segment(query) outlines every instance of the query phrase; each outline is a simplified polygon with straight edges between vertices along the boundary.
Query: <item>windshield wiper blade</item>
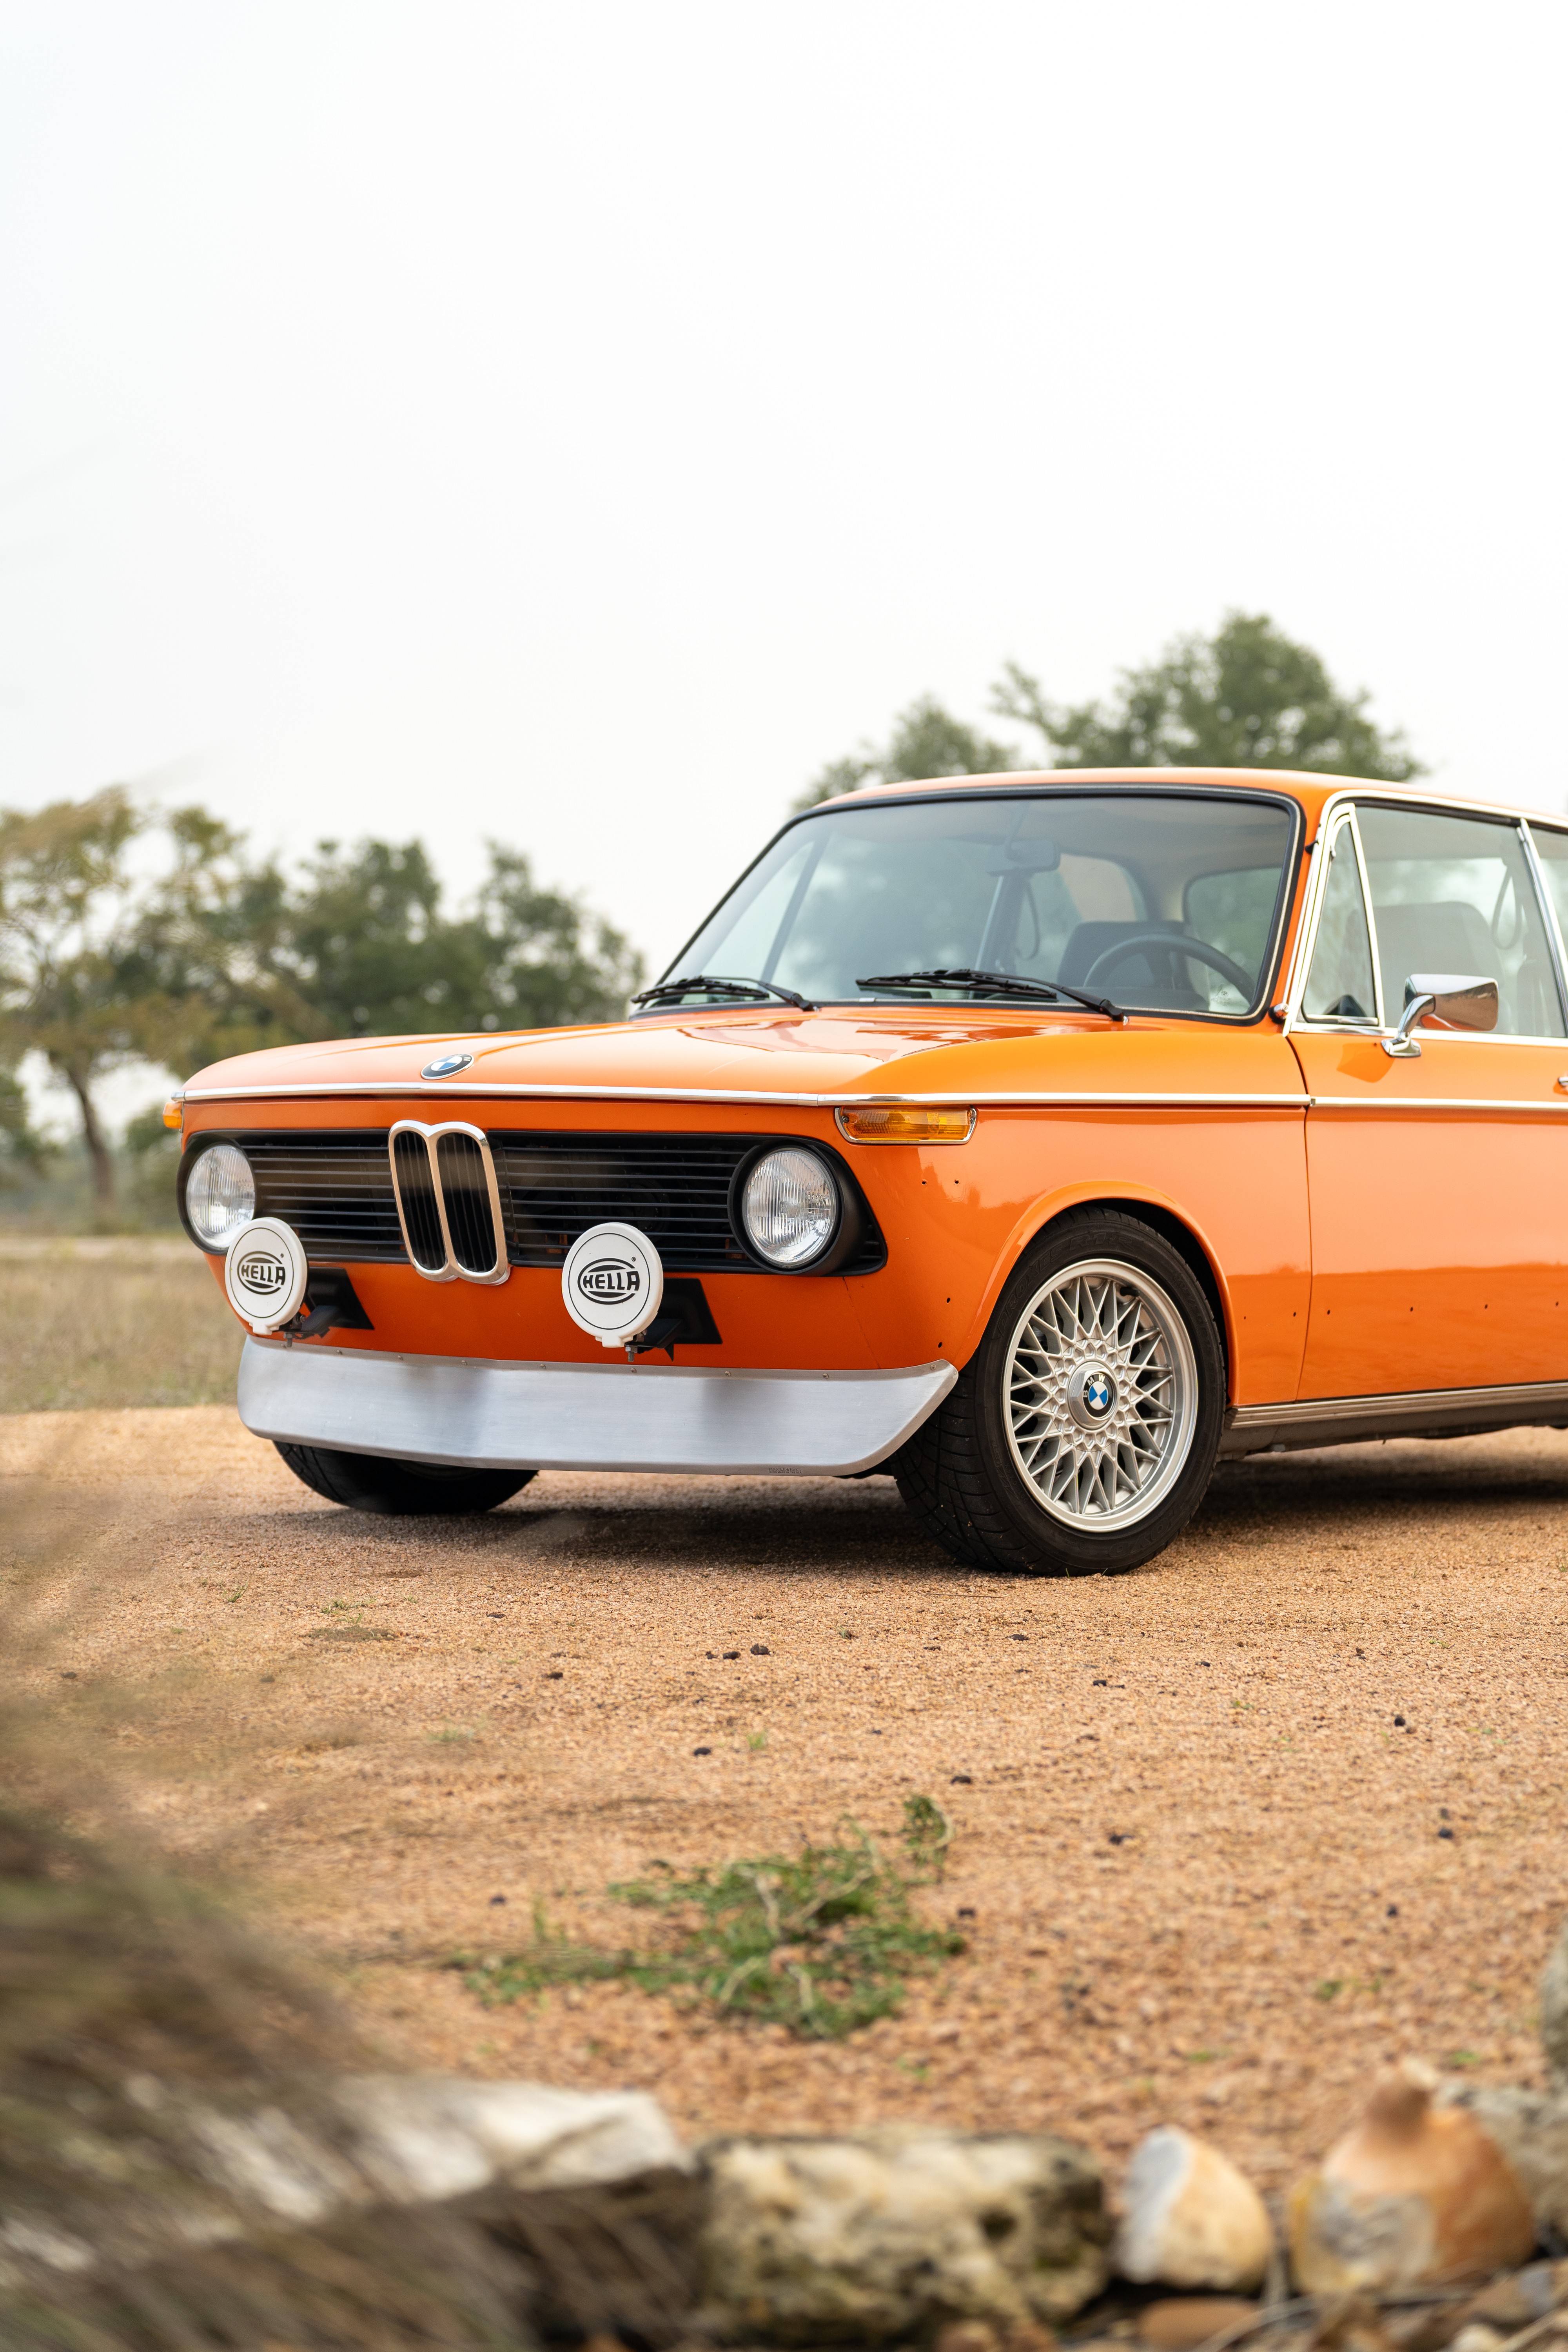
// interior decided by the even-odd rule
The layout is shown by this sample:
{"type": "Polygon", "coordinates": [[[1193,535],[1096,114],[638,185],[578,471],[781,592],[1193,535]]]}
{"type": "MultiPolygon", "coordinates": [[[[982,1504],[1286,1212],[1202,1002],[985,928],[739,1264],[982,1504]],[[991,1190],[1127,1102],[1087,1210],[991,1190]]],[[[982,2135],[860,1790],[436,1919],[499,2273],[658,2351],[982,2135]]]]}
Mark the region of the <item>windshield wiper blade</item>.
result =
{"type": "Polygon", "coordinates": [[[632,997],[631,1003],[657,1005],[699,993],[747,1001],[777,1000],[806,1012],[819,1008],[795,992],[761,980],[720,978],[697,975],[655,984],[632,997]]]}
{"type": "Polygon", "coordinates": [[[1126,1022],[1127,1013],[1110,999],[1056,982],[1049,982],[970,968],[937,968],[929,970],[858,979],[856,984],[860,988],[960,987],[971,992],[1071,1001],[1116,1021],[1126,1022]]]}

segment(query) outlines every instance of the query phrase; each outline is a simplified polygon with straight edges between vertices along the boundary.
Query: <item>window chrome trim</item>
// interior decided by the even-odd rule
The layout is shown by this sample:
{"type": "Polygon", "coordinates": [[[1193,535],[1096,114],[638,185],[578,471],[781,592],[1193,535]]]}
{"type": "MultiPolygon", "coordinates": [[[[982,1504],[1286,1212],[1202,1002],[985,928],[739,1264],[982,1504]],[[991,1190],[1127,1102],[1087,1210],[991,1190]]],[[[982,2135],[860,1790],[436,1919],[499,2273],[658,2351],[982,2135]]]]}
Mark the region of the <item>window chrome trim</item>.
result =
{"type": "Polygon", "coordinates": [[[1309,1034],[1373,1038],[1384,1034],[1380,970],[1369,887],[1353,802],[1340,799],[1327,808],[1312,847],[1314,856],[1322,852],[1310,880],[1300,935],[1287,989],[1284,1034],[1301,1029],[1309,1034]],[[1348,829],[1352,836],[1372,952],[1375,1020],[1360,1022],[1314,1019],[1300,1009],[1318,939],[1334,848],[1342,833],[1348,829]]]}
{"type": "Polygon", "coordinates": [[[457,1279],[483,1286],[498,1286],[509,1281],[511,1270],[492,1151],[485,1131],[464,1121],[447,1121],[432,1125],[411,1118],[395,1121],[388,1131],[387,1148],[393,1191],[405,1246],[415,1271],[426,1280],[443,1283],[457,1279]],[[465,1136],[478,1144],[484,1170],[496,1255],[495,1266],[486,1273],[476,1273],[460,1265],[454,1250],[438,1156],[439,1139],[453,1134],[465,1136]],[[424,1142],[444,1249],[444,1265],[434,1269],[421,1263],[413,1242],[405,1208],[395,1150],[397,1137],[406,1133],[416,1134],[424,1142]]]}

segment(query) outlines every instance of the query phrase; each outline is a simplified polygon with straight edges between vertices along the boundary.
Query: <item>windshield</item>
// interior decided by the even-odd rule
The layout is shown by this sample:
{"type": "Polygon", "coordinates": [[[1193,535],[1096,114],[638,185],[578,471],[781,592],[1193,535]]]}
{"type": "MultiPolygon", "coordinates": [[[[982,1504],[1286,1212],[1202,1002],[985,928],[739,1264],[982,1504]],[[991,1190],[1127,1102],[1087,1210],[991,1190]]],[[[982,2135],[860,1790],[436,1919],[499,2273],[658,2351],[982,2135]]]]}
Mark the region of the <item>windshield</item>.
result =
{"type": "Polygon", "coordinates": [[[1293,823],[1288,807],[1261,799],[1120,790],[1115,793],[963,795],[846,807],[806,818],[784,832],[669,968],[669,976],[759,981],[819,1003],[984,999],[984,974],[1069,986],[1131,1008],[1240,1018],[1257,1005],[1267,980],[1293,823]],[[924,975],[962,971],[980,977],[944,982],[924,975]]]}

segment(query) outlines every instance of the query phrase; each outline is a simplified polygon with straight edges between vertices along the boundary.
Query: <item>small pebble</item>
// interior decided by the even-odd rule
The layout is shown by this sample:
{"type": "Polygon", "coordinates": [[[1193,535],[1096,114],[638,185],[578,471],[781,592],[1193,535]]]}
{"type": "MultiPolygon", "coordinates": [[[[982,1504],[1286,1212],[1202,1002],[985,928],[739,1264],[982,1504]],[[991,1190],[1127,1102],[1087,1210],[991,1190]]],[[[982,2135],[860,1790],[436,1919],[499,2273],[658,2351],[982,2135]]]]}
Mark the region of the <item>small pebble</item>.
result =
{"type": "Polygon", "coordinates": [[[495,1894],[489,1899],[489,1907],[506,1906],[508,1899],[504,1894],[495,1894]]]}
{"type": "Polygon", "coordinates": [[[973,1785],[972,1776],[966,1773],[960,1773],[952,1775],[949,1785],[973,1785]]]}
{"type": "Polygon", "coordinates": [[[751,1647],[751,1654],[754,1656],[766,1656],[771,1654],[771,1651],[768,1645],[761,1643],[753,1643],[751,1647]]]}
{"type": "Polygon", "coordinates": [[[709,1746],[699,1746],[692,1750],[693,1757],[703,1757],[711,1755],[713,1749],[709,1746]]]}
{"type": "Polygon", "coordinates": [[[1397,1905],[1391,1905],[1387,1906],[1385,1916],[1393,1918],[1399,1916],[1399,1909],[1397,1905]]]}
{"type": "Polygon", "coordinates": [[[1395,1715],[1393,1719],[1395,1727],[1405,1728],[1407,1721],[1403,1715],[1395,1715]]]}
{"type": "Polygon", "coordinates": [[[1030,1637],[1026,1634],[1015,1633],[1008,1637],[1016,1642],[1027,1642],[1030,1637]]]}
{"type": "Polygon", "coordinates": [[[737,1651],[722,1653],[722,1658],[726,1661],[738,1660],[741,1654],[737,1651]]]}
{"type": "Polygon", "coordinates": [[[552,1669],[545,1671],[542,1678],[548,1679],[563,1679],[563,1670],[552,1669]]]}
{"type": "Polygon", "coordinates": [[[1140,2339],[1154,2352],[1193,2352],[1209,2338],[1258,2315],[1258,2305],[1238,2298],[1198,2295],[1158,2300],[1144,2307],[1138,2323],[1140,2339]]]}
{"type": "Polygon", "coordinates": [[[1453,1841],[1454,1832],[1451,1827],[1444,1826],[1439,1828],[1436,1833],[1440,1840],[1453,1841]]]}
{"type": "Polygon", "coordinates": [[[948,2322],[937,2331],[934,2340],[934,2352],[1000,2352],[1001,2340],[995,2328],[988,2322],[977,2318],[948,2322]]]}

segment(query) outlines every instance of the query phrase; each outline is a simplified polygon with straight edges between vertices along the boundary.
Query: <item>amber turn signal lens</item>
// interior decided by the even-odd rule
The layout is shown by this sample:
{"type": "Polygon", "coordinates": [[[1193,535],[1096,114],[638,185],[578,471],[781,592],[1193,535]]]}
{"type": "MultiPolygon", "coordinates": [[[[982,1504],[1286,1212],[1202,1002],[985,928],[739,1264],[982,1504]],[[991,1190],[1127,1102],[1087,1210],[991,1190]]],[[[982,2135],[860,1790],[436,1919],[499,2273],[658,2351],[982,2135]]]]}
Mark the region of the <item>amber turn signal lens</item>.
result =
{"type": "Polygon", "coordinates": [[[178,1097],[171,1097],[165,1101],[163,1110],[163,1124],[167,1129],[179,1130],[183,1122],[183,1100],[178,1097]]]}
{"type": "Polygon", "coordinates": [[[862,1143],[961,1144],[968,1140],[976,1121],[974,1108],[893,1104],[837,1109],[836,1118],[840,1133],[851,1141],[862,1143]]]}

